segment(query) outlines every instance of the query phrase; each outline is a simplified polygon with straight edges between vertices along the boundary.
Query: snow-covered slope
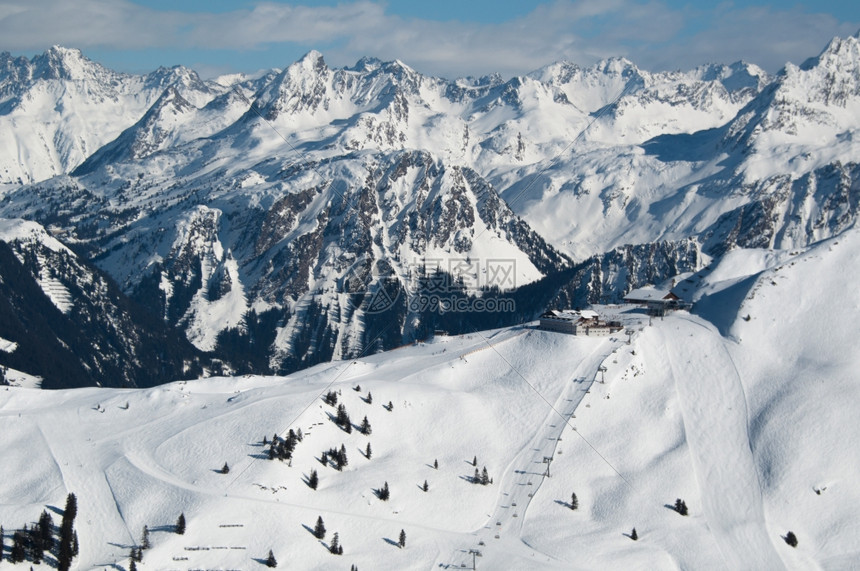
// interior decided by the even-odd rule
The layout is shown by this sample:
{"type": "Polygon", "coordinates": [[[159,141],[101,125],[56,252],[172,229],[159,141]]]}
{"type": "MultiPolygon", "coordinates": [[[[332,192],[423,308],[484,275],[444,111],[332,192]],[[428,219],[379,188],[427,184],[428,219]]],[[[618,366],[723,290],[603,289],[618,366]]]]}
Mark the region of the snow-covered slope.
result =
{"type": "Polygon", "coordinates": [[[322,365],[291,376],[211,379],[129,391],[87,389],[51,392],[14,388],[0,392],[0,425],[7,440],[7,477],[0,479],[0,518],[7,532],[35,520],[45,506],[62,506],[68,492],[77,493],[81,568],[128,563],[128,552],[148,525],[152,544],[139,568],[248,568],[262,563],[270,548],[281,563],[300,570],[355,565],[360,569],[423,569],[471,566],[470,550],[480,550],[479,566],[495,569],[690,568],[850,568],[860,554],[857,430],[856,321],[843,317],[860,302],[850,284],[859,278],[860,233],[852,231],[804,252],[738,251],[686,281],[702,309],[652,321],[636,309],[598,308],[625,320],[633,336],[588,339],[520,327],[435,340],[377,355],[322,365]],[[301,428],[303,435],[290,462],[269,460],[264,440],[301,428]],[[349,433],[334,424],[335,409],[320,397],[335,391],[354,425],[349,433]],[[321,453],[344,445],[349,463],[340,471],[320,463],[321,453]],[[345,549],[341,557],[326,551],[334,531],[345,549]],[[329,531],[322,542],[310,534],[319,516],[329,531]],[[485,466],[493,482],[485,486],[469,481],[485,466]],[[171,532],[180,512],[189,522],[184,536],[171,532]],[[671,508],[682,498],[690,510],[686,518],[671,508]],[[374,493],[387,482],[392,496],[385,502],[374,493]],[[367,436],[356,429],[366,415],[373,432],[367,436]],[[305,481],[313,469],[320,474],[315,491],[305,481]],[[794,549],[782,540],[789,530],[800,540],[794,549]],[[401,528],[407,537],[405,549],[396,547],[401,528]],[[580,508],[568,507],[573,492],[580,508]],[[638,542],[627,538],[635,526],[638,542]]]}

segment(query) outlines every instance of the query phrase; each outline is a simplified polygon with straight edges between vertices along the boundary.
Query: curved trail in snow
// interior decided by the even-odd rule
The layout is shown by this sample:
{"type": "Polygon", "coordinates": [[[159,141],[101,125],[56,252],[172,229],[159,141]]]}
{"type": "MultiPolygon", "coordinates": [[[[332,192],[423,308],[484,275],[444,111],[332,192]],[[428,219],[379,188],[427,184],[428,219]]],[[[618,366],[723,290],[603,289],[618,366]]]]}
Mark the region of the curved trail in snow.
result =
{"type": "Polygon", "coordinates": [[[735,365],[724,344],[724,340],[714,328],[693,317],[679,314],[666,319],[663,327],[655,328],[657,344],[646,351],[653,355],[665,355],[679,398],[687,440],[706,519],[728,569],[779,569],[785,567],[767,531],[762,496],[756,466],[749,443],[747,403],[742,383],[735,365]],[[691,347],[689,341],[694,334],[697,346],[691,347]]]}

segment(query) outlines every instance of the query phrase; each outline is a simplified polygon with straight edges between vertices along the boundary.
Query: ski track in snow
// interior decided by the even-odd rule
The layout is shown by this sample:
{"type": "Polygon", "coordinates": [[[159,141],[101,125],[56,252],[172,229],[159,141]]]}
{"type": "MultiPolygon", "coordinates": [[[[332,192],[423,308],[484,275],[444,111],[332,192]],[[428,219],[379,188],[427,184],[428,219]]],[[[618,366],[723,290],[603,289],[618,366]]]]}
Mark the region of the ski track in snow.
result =
{"type": "Polygon", "coordinates": [[[706,518],[727,569],[775,569],[786,568],[767,533],[761,489],[749,441],[746,397],[736,368],[720,336],[712,327],[691,316],[677,315],[667,319],[669,327],[656,328],[658,342],[646,350],[645,354],[659,361],[668,361],[682,409],[684,426],[706,518]],[[691,347],[688,341],[695,333],[696,347],[691,347]],[[703,334],[701,329],[707,329],[710,334],[703,334]]]}
{"type": "MultiPolygon", "coordinates": [[[[538,553],[549,559],[555,559],[540,551],[522,539],[523,524],[531,501],[546,478],[546,464],[543,458],[555,456],[559,440],[573,415],[592,385],[601,365],[620,344],[613,338],[607,338],[605,343],[596,344],[592,352],[577,363],[569,382],[564,383],[562,391],[552,403],[552,409],[537,429],[534,436],[506,468],[500,481],[493,484],[500,487],[496,505],[486,525],[473,533],[476,539],[476,548],[502,540],[504,549],[517,552],[519,556],[525,558],[538,553]],[[503,540],[515,537],[515,542],[503,540]]],[[[471,565],[471,556],[466,549],[461,549],[452,557],[453,564],[438,562],[433,566],[458,568],[471,565]]],[[[498,344],[488,347],[495,350],[507,361],[503,352],[498,350],[498,344]]],[[[549,401],[549,395],[540,395],[549,401]]],[[[511,369],[518,376],[522,373],[511,369]]]]}

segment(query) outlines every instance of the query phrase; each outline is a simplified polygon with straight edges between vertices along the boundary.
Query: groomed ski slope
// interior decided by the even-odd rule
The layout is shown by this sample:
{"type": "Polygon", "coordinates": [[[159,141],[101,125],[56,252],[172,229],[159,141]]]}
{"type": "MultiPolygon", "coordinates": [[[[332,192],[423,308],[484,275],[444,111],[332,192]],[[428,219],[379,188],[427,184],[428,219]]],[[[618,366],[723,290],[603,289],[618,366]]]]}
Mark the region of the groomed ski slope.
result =
{"type": "Polygon", "coordinates": [[[0,428],[5,446],[0,472],[0,522],[6,531],[34,522],[46,506],[59,512],[70,490],[78,496],[79,569],[128,569],[128,552],[147,524],[153,544],[138,569],[260,569],[270,548],[284,569],[429,569],[470,567],[475,549],[478,569],[851,569],[860,558],[860,453],[857,448],[860,356],[854,349],[860,296],[852,285],[860,276],[860,235],[851,232],[804,252],[735,251],[720,264],[688,279],[702,308],[652,321],[634,308],[599,308],[627,320],[633,336],[585,339],[520,327],[436,340],[348,362],[328,363],[288,377],[241,377],[182,382],[145,390],[87,389],[51,392],[14,387],[0,391],[0,428]],[[261,440],[292,428],[304,431],[291,465],[267,459],[261,440]],[[367,415],[373,434],[346,433],[329,419],[336,411],[318,397],[328,390],[338,391],[356,427],[367,415]],[[349,462],[342,473],[319,463],[320,453],[344,445],[349,462]],[[494,480],[486,486],[471,483],[473,456],[494,480]],[[321,542],[309,532],[321,515],[329,532],[321,542]],[[325,549],[336,531],[345,553],[335,557],[325,549]],[[185,536],[171,529],[181,511],[189,521],[185,536]],[[684,518],[671,509],[676,498],[684,499],[691,513],[684,518]],[[303,482],[314,468],[321,481],[315,492],[303,482]],[[781,538],[791,529],[798,535],[798,548],[788,547],[781,538]],[[388,481],[391,499],[382,502],[374,492],[388,481]],[[407,534],[406,548],[396,547],[401,528],[407,534]],[[578,495],[579,510],[568,507],[573,491],[578,495]],[[543,457],[553,457],[548,479],[543,457]],[[362,453],[371,442],[371,459],[362,453]],[[218,473],[226,461],[230,474],[218,473]]]}

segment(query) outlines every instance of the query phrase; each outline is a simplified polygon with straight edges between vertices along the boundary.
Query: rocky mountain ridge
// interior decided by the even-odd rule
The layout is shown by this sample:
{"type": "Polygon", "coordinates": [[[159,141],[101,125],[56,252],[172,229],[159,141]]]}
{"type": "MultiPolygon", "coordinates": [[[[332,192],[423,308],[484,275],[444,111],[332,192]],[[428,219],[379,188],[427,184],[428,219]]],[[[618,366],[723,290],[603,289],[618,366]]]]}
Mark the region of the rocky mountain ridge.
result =
{"type": "Polygon", "coordinates": [[[330,68],[318,52],[258,78],[207,82],[181,67],[142,76],[116,75],[72,50],[55,48],[35,59],[0,57],[0,122],[13,152],[0,153],[3,180],[0,216],[35,221],[110,275],[124,292],[204,351],[222,358],[237,372],[284,372],[325,360],[396,346],[442,328],[458,331],[530,320],[548,304],[575,305],[616,299],[634,287],[696,269],[734,247],[802,248],[854,226],[857,208],[856,107],[860,106],[855,37],[834,40],[818,57],[770,77],[753,64],[707,65],[688,72],[647,73],[625,59],[612,59],[585,69],[564,61],[507,81],[497,76],[453,81],[421,75],[403,63],[364,59],[351,68],[330,68]],[[517,299],[516,310],[501,314],[475,310],[475,300],[517,299]],[[38,142],[20,129],[20,118],[46,125],[38,142]],[[428,300],[462,303],[463,311],[444,312],[420,302],[428,300]]]}

